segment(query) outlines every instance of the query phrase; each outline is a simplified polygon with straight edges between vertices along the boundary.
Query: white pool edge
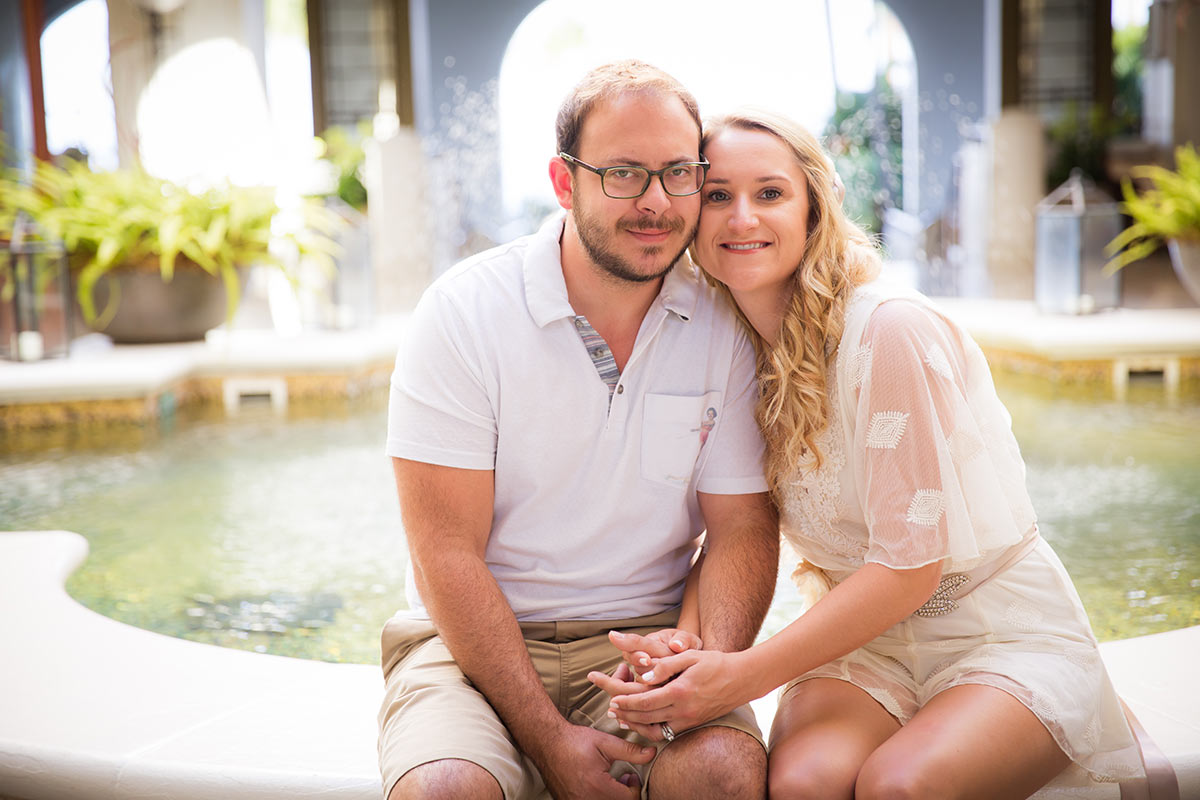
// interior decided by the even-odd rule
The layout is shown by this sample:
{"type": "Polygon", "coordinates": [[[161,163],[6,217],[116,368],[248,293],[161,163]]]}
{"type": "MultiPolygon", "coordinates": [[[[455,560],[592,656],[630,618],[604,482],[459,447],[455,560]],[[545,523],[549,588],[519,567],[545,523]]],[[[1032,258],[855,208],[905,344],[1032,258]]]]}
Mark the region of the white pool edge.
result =
{"type": "MultiPolygon", "coordinates": [[[[185,641],[125,625],[85,609],[66,594],[63,582],[86,558],[87,542],[76,533],[51,531],[0,533],[0,636],[6,656],[0,660],[0,795],[28,800],[146,798],[261,800],[283,796],[378,800],[382,793],[375,759],[376,713],[383,686],[378,667],[319,662],[257,654],[185,641]]],[[[1200,694],[1195,665],[1200,663],[1200,628],[1196,627],[1100,645],[1114,684],[1175,767],[1184,800],[1200,800],[1200,694]]],[[[754,703],[761,725],[769,726],[773,697],[754,703]]],[[[1104,786],[1086,795],[1090,798],[1118,798],[1116,786],[1104,786]]]]}

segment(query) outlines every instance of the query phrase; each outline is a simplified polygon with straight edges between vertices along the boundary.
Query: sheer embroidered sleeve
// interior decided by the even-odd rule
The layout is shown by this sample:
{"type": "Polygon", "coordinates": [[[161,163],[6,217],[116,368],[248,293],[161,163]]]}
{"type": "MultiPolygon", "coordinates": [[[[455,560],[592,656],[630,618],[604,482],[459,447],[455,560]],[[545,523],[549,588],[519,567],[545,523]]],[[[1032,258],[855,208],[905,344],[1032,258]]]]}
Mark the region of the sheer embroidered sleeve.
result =
{"type": "Polygon", "coordinates": [[[866,560],[894,568],[913,568],[940,560],[947,571],[970,569],[989,555],[1018,542],[1033,520],[1025,520],[1028,497],[1024,490],[1023,469],[1006,413],[995,397],[989,374],[983,383],[977,372],[988,369],[976,346],[933,309],[903,298],[880,303],[872,312],[861,341],[851,358],[848,414],[852,414],[851,468],[870,538],[866,560]]]}

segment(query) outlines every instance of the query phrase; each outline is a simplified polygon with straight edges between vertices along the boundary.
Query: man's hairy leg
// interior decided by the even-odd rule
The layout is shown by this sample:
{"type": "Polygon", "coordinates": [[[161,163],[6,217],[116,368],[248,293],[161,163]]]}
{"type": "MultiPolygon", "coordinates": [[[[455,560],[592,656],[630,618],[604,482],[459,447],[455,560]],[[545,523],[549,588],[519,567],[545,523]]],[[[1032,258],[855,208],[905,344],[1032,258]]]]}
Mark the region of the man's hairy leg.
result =
{"type": "Polygon", "coordinates": [[[654,764],[649,780],[649,796],[651,800],[763,800],[766,796],[766,754],[761,744],[748,734],[733,728],[714,726],[682,734],[661,753],[654,764]]]}
{"type": "Polygon", "coordinates": [[[388,796],[388,800],[456,800],[460,798],[474,798],[478,800],[502,800],[503,794],[498,783],[490,773],[474,763],[458,759],[445,759],[420,765],[407,772],[395,785],[388,796]]]}

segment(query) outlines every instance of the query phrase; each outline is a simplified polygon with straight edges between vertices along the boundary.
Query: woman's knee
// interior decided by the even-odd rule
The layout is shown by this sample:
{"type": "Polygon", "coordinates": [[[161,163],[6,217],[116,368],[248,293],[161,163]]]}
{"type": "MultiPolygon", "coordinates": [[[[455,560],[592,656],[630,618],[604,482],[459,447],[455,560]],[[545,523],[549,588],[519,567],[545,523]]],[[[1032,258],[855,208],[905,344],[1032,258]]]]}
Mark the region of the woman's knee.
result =
{"type": "Polygon", "coordinates": [[[936,776],[912,763],[903,763],[893,759],[869,759],[860,772],[854,786],[854,797],[858,800],[938,800],[946,796],[936,776]]]}
{"type": "Polygon", "coordinates": [[[773,754],[768,765],[769,800],[837,800],[841,798],[848,800],[853,797],[856,777],[860,765],[835,753],[818,752],[814,750],[802,757],[780,758],[773,754]]]}

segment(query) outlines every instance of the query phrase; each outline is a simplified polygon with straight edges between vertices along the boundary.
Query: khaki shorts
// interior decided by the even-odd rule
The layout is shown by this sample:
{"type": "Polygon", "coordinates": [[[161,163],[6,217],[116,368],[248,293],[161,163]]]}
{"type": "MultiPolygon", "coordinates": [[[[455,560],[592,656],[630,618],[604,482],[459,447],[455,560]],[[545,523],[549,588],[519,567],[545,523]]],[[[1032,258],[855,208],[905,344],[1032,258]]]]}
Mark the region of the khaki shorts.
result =
{"type": "MultiPolygon", "coordinates": [[[[380,732],[378,745],[385,798],[404,774],[421,764],[444,759],[461,759],[478,765],[495,777],[507,800],[531,800],[548,796],[537,768],[517,747],[491,706],[459,669],[430,621],[394,617],[383,627],[382,660],[386,686],[379,717],[380,732]]],[[[609,696],[586,679],[590,670],[610,672],[620,663],[619,651],[608,641],[607,631],[615,629],[645,634],[676,625],[678,611],[627,620],[585,620],[521,623],[529,654],[546,690],[566,720],[644,744],[639,735],[619,729],[617,721],[608,717],[609,696]]],[[[762,744],[763,739],[749,704],[701,727],[720,726],[744,731],[762,744]]],[[[641,776],[644,796],[653,764],[640,766],[617,761],[611,772],[615,777],[634,770],[641,776]]]]}

